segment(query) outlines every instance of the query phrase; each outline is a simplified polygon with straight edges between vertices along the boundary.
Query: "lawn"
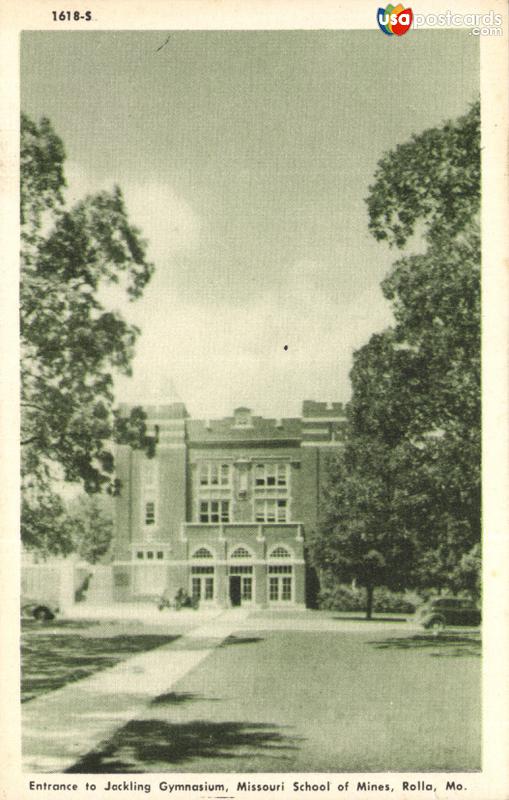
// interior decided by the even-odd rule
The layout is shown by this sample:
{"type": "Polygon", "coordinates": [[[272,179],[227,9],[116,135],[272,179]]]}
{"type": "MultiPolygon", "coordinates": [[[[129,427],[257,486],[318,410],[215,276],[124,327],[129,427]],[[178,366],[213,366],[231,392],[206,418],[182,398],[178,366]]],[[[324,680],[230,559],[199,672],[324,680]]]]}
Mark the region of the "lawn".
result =
{"type": "Polygon", "coordinates": [[[50,623],[23,622],[21,638],[21,653],[22,667],[21,690],[22,703],[59,688],[68,683],[82,679],[96,672],[112,666],[134,654],[152,649],[171,642],[179,637],[161,632],[161,628],[138,624],[117,624],[82,621],[58,620],[50,623]]]}
{"type": "Polygon", "coordinates": [[[158,697],[141,717],[120,728],[116,734],[72,768],[72,772],[224,772],[463,771],[480,769],[480,638],[476,632],[451,631],[438,637],[406,629],[388,631],[383,623],[374,631],[322,631],[264,630],[237,632],[173,687],[173,691],[158,697]]]}

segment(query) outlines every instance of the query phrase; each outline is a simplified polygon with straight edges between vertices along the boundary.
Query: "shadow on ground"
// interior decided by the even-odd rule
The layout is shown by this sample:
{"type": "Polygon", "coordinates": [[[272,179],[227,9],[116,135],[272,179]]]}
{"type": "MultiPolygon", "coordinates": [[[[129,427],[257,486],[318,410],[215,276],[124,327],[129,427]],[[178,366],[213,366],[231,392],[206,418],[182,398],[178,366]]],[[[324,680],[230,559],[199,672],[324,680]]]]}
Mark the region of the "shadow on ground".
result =
{"type": "Polygon", "coordinates": [[[423,634],[400,638],[390,638],[383,640],[366,642],[377,650],[418,650],[427,651],[430,656],[437,657],[481,656],[481,640],[477,633],[465,634],[444,633],[439,635],[423,634]]]}
{"type": "Polygon", "coordinates": [[[207,697],[200,694],[187,692],[169,692],[156,697],[151,703],[152,706],[162,706],[179,705],[188,702],[204,701],[209,702],[218,702],[219,698],[207,697]]]}
{"type": "Polygon", "coordinates": [[[264,640],[263,637],[246,637],[230,635],[219,645],[222,647],[226,647],[232,645],[238,645],[253,644],[264,640]]]}
{"type": "Polygon", "coordinates": [[[194,759],[235,759],[237,764],[239,760],[267,754],[283,759],[288,758],[289,752],[296,749],[301,738],[282,734],[278,728],[271,724],[231,721],[215,722],[200,720],[179,724],[171,724],[157,719],[149,720],[134,720],[117,732],[102,750],[90,753],[69,769],[67,773],[127,773],[149,771],[160,771],[180,765],[194,759]]]}
{"type": "Polygon", "coordinates": [[[148,651],[174,641],[179,636],[157,635],[122,635],[94,637],[68,633],[63,634],[38,632],[35,636],[23,636],[21,646],[22,668],[22,702],[26,702],[40,695],[57,689],[69,683],[77,681],[110,667],[137,653],[148,651]]]}
{"type": "Polygon", "coordinates": [[[43,620],[24,619],[22,622],[22,628],[23,632],[30,632],[31,634],[46,635],[50,632],[58,632],[61,628],[62,630],[73,629],[88,629],[93,626],[98,626],[101,624],[98,620],[92,619],[85,619],[81,620],[67,619],[43,620]]]}

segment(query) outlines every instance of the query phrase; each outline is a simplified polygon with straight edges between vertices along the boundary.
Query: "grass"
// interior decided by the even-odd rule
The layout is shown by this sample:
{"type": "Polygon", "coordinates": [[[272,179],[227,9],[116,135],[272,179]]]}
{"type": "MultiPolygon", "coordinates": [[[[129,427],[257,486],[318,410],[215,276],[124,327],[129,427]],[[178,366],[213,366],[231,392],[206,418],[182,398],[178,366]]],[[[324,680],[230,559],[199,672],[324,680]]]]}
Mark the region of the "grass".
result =
{"type": "Polygon", "coordinates": [[[57,689],[69,683],[87,677],[96,672],[111,667],[132,655],[169,643],[179,637],[172,635],[162,635],[140,626],[117,626],[109,624],[60,620],[48,623],[23,622],[21,644],[21,659],[22,663],[21,692],[22,702],[26,702],[40,695],[57,689]]]}
{"type": "Polygon", "coordinates": [[[378,632],[328,632],[277,631],[237,632],[175,686],[173,691],[156,699],[142,716],[122,727],[112,738],[71,768],[73,772],[223,772],[464,771],[480,769],[480,641],[477,633],[453,632],[437,637],[420,632],[384,631],[383,624],[378,632]]]}

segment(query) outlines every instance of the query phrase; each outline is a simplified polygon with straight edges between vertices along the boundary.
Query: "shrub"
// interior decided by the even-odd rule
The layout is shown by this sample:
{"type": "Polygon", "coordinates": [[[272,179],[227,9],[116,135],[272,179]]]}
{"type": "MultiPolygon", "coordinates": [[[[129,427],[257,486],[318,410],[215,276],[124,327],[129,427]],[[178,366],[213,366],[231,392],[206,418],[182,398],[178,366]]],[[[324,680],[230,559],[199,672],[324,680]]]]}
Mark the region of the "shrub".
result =
{"type": "MultiPolygon", "coordinates": [[[[319,595],[319,607],[324,610],[345,611],[365,611],[366,605],[366,591],[362,588],[356,588],[343,584],[336,584],[332,586],[326,586],[321,589],[319,595]]],[[[385,587],[376,587],[374,593],[373,611],[377,613],[393,613],[410,614],[415,611],[416,603],[412,596],[412,602],[404,593],[393,592],[385,587]]]]}

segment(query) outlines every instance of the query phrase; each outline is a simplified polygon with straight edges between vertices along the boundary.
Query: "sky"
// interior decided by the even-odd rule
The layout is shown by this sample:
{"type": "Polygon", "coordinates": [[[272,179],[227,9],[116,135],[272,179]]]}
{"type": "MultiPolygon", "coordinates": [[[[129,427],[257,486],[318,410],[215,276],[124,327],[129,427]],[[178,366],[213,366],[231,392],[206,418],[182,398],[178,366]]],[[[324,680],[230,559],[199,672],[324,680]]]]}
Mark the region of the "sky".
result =
{"type": "Polygon", "coordinates": [[[246,405],[258,413],[275,417],[299,415],[302,400],[347,401],[350,393],[349,376],[353,352],[391,323],[391,311],[378,286],[398,255],[369,235],[365,199],[380,157],[415,134],[464,113],[479,93],[479,38],[464,30],[410,31],[407,37],[386,37],[379,31],[261,31],[25,32],[22,36],[22,109],[34,119],[47,116],[66,147],[67,202],[118,183],[123,191],[130,220],[142,229],[156,271],[141,300],[127,304],[114,292],[104,296],[141,330],[131,377],[116,380],[117,401],[144,404],[183,401],[193,416],[208,418],[227,415],[237,406],[246,405]]]}

